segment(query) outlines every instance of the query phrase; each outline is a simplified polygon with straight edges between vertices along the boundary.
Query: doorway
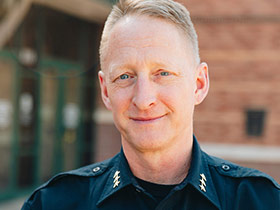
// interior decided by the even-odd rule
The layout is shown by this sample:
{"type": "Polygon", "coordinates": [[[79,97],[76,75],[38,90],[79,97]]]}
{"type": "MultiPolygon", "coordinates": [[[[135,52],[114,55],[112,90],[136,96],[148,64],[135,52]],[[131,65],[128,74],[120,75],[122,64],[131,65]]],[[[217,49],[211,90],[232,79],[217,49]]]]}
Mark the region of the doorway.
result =
{"type": "MultiPolygon", "coordinates": [[[[83,68],[80,64],[71,61],[54,59],[45,57],[41,59],[36,71],[21,66],[13,52],[9,51],[0,51],[0,161],[1,166],[0,175],[0,201],[19,194],[28,193],[40,184],[44,182],[57,173],[77,168],[92,161],[93,141],[92,135],[93,131],[92,111],[94,107],[88,103],[88,98],[91,97],[88,93],[88,84],[90,80],[86,78],[83,68]]],[[[89,89],[94,93],[93,87],[89,89]]]]}

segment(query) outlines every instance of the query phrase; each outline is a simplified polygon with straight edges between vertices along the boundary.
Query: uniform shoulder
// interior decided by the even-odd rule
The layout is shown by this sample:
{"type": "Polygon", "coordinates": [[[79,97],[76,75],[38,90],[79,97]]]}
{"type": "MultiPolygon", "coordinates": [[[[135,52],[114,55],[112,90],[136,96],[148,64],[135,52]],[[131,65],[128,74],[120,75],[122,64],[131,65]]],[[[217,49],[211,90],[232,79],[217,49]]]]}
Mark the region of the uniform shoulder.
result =
{"type": "Polygon", "coordinates": [[[62,176],[69,175],[85,177],[92,177],[100,175],[104,173],[110,167],[112,163],[114,158],[110,158],[112,159],[105,160],[105,161],[92,164],[76,169],[58,174],[57,176],[62,176]]]}
{"type": "Polygon", "coordinates": [[[265,173],[255,169],[241,166],[237,164],[231,162],[217,157],[211,156],[206,154],[207,156],[209,166],[213,168],[222,176],[240,179],[244,178],[248,179],[252,178],[256,179],[265,180],[269,181],[275,187],[279,190],[280,190],[280,186],[272,177],[265,173]]]}
{"type": "MultiPolygon", "coordinates": [[[[110,174],[110,169],[114,164],[118,156],[115,157],[102,162],[96,163],[73,170],[57,174],[52,178],[48,181],[36,189],[25,202],[21,210],[34,209],[42,209],[42,205],[46,209],[56,209],[56,207],[63,199],[63,206],[70,206],[64,209],[71,209],[71,205],[75,203],[80,205],[81,195],[85,196],[90,195],[94,191],[95,193],[104,186],[106,182],[108,174],[110,174]]],[[[81,207],[82,210],[87,208],[81,207]]]]}
{"type": "Polygon", "coordinates": [[[97,177],[101,176],[103,174],[107,172],[113,163],[116,157],[104,161],[92,164],[73,170],[65,172],[60,173],[54,176],[46,182],[33,191],[33,192],[29,198],[29,200],[32,199],[37,192],[49,187],[50,186],[58,184],[59,185],[63,185],[63,183],[69,179],[69,178],[73,180],[80,180],[84,178],[97,177]]]}
{"type": "Polygon", "coordinates": [[[106,160],[105,161],[92,164],[76,169],[60,173],[51,178],[48,182],[46,182],[43,186],[56,181],[63,178],[64,177],[70,176],[85,177],[96,177],[104,173],[110,168],[113,158],[106,160]]]}

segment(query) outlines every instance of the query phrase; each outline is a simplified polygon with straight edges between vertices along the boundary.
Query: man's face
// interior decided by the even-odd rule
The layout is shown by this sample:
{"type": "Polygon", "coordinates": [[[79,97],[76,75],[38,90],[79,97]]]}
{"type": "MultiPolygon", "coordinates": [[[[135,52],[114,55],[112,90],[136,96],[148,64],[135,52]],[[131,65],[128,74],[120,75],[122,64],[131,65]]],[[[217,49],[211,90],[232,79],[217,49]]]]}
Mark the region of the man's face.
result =
{"type": "MultiPolygon", "coordinates": [[[[192,124],[194,105],[200,102],[197,95],[198,89],[202,86],[198,79],[200,73],[197,73],[197,66],[194,61],[191,48],[183,34],[176,26],[162,19],[145,16],[140,16],[132,15],[122,19],[115,25],[110,34],[107,51],[104,61],[102,71],[99,75],[103,101],[108,109],[112,110],[115,124],[122,136],[122,144],[139,151],[164,149],[169,147],[179,141],[186,141],[186,137],[192,136],[192,124]]],[[[203,72],[207,72],[206,64],[203,72]]]]}

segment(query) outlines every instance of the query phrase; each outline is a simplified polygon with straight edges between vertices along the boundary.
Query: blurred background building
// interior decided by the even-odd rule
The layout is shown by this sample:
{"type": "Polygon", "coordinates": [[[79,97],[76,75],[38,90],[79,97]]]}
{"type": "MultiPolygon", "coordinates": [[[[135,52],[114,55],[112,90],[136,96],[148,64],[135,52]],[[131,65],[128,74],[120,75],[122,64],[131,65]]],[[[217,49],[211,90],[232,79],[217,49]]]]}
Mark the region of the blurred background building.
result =
{"type": "Polygon", "coordinates": [[[94,162],[96,127],[92,116],[95,109],[96,93],[96,73],[98,69],[98,51],[100,35],[102,27],[111,7],[111,1],[75,0],[3,0],[0,5],[0,90],[0,199],[3,200],[7,198],[28,193],[36,186],[50,178],[53,174],[85,165],[94,162]]]}
{"type": "MultiPolygon", "coordinates": [[[[72,169],[111,157],[120,150],[120,137],[114,125],[111,114],[104,108],[100,96],[97,78],[99,68],[98,51],[100,37],[105,19],[109,13],[114,0],[2,0],[0,4],[0,173],[0,201],[14,197],[27,195],[37,186],[59,172],[72,169]]],[[[280,87],[280,76],[278,68],[280,64],[280,0],[241,0],[229,1],[207,0],[181,0],[189,9],[198,34],[202,61],[206,61],[209,65],[211,86],[209,94],[205,101],[197,107],[195,115],[195,133],[204,150],[214,155],[248,166],[263,170],[280,182],[280,87]]]]}

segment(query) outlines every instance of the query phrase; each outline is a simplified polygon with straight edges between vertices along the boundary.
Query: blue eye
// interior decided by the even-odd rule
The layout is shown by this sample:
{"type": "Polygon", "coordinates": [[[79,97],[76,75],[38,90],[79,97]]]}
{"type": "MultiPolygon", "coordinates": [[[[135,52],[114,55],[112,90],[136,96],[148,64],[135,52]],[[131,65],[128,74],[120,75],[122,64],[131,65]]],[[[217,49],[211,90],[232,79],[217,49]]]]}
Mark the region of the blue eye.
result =
{"type": "Polygon", "coordinates": [[[171,74],[168,72],[160,72],[160,75],[163,76],[169,76],[171,74]]]}
{"type": "Polygon", "coordinates": [[[123,80],[128,79],[130,77],[126,74],[124,74],[119,77],[122,81],[123,80]]]}

